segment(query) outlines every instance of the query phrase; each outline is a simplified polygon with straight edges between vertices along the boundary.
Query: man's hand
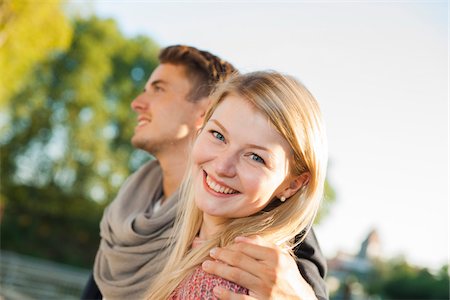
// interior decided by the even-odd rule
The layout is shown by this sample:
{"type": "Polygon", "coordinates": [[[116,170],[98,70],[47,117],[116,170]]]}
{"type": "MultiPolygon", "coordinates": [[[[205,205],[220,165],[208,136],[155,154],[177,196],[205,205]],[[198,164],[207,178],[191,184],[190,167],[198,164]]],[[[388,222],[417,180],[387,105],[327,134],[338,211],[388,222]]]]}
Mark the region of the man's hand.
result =
{"type": "Polygon", "coordinates": [[[216,248],[211,251],[210,256],[216,260],[204,262],[202,266],[205,271],[241,285],[249,290],[249,295],[237,294],[219,287],[214,288],[215,295],[220,299],[300,299],[304,300],[317,299],[312,289],[301,275],[293,258],[288,254],[283,252],[275,245],[266,241],[258,235],[250,238],[240,237],[236,238],[235,243],[224,248],[216,248]]]}

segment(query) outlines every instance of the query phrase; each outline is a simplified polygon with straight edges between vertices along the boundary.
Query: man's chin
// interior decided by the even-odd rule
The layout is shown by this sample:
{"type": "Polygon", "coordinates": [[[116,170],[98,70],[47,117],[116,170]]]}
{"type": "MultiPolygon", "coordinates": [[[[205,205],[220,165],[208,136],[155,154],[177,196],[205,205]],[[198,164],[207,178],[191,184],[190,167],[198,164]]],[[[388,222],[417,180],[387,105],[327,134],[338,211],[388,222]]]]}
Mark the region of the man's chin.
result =
{"type": "Polygon", "coordinates": [[[133,136],[131,140],[131,143],[135,148],[140,149],[146,151],[147,151],[148,145],[151,144],[149,140],[147,139],[145,139],[145,140],[136,136],[133,136]]]}

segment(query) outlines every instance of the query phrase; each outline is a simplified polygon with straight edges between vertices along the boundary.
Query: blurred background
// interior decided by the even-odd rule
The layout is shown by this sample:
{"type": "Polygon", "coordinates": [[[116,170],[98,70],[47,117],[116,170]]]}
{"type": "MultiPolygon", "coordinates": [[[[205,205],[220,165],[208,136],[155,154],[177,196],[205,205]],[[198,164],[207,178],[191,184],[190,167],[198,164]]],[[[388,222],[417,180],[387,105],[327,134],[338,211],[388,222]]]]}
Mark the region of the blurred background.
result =
{"type": "Polygon", "coordinates": [[[305,84],[319,101],[327,124],[330,154],[327,193],[315,230],[329,266],[327,281],[332,299],[449,299],[448,108],[448,1],[311,1],[276,3],[247,1],[221,2],[71,1],[23,1],[1,0],[0,5],[0,151],[1,175],[0,208],[1,243],[0,299],[78,299],[92,267],[99,241],[98,226],[103,210],[114,198],[122,182],[150,156],[132,148],[129,141],[136,123],[130,104],[156,66],[159,49],[174,44],[186,44],[210,51],[231,62],[243,72],[272,68],[293,75],[305,84]]]}

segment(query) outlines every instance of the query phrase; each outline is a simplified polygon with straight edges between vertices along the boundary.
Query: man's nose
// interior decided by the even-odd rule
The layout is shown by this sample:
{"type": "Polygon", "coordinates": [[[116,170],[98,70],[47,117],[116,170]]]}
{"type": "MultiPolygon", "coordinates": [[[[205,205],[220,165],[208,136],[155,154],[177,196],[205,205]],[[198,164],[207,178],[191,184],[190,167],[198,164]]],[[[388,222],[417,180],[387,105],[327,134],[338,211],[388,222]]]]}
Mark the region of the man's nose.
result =
{"type": "Polygon", "coordinates": [[[148,108],[149,104],[148,97],[145,96],[143,92],[134,99],[131,103],[131,108],[135,111],[137,112],[144,111],[148,108]]]}

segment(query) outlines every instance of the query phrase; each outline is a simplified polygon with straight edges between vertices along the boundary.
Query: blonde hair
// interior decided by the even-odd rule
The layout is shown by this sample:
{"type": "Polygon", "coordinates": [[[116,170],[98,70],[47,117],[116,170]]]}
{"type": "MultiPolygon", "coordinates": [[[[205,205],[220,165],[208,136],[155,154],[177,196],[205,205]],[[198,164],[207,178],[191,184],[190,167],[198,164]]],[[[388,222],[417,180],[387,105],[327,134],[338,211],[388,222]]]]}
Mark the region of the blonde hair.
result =
{"type": "Polygon", "coordinates": [[[301,233],[305,236],[314,220],[322,198],[326,173],[327,157],[327,149],[324,125],[317,102],[307,89],[294,78],[272,71],[265,71],[234,76],[218,87],[211,96],[214,102],[205,116],[205,123],[210,119],[215,110],[227,95],[233,94],[245,99],[266,116],[283,137],[287,140],[292,150],[293,157],[290,164],[290,174],[299,176],[307,171],[310,175],[309,182],[283,203],[275,199],[263,210],[253,215],[229,220],[224,230],[197,248],[191,249],[192,242],[199,232],[202,222],[202,213],[195,204],[191,175],[189,169],[182,185],[180,195],[180,206],[173,233],[173,249],[163,270],[156,278],[148,295],[148,299],[167,299],[182,281],[209,256],[209,250],[217,246],[222,247],[230,244],[238,236],[249,236],[257,234],[292,254],[291,249],[301,241],[294,242],[295,236],[301,233]]]}

